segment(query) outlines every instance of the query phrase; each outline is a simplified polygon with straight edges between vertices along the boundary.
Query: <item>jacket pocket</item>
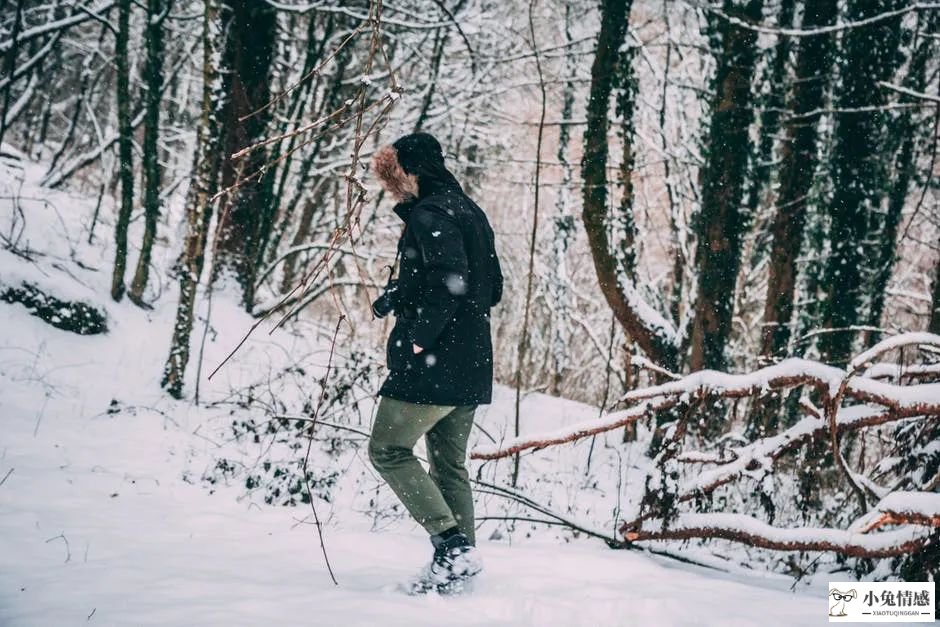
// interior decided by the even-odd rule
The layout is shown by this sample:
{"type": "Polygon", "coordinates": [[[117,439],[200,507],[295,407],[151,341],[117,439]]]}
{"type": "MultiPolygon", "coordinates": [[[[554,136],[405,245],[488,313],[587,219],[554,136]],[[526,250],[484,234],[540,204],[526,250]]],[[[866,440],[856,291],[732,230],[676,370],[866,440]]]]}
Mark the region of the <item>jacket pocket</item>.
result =
{"type": "Polygon", "coordinates": [[[393,328],[388,340],[386,355],[388,369],[392,371],[401,371],[410,369],[413,365],[413,351],[408,336],[407,322],[400,317],[393,328]]]}

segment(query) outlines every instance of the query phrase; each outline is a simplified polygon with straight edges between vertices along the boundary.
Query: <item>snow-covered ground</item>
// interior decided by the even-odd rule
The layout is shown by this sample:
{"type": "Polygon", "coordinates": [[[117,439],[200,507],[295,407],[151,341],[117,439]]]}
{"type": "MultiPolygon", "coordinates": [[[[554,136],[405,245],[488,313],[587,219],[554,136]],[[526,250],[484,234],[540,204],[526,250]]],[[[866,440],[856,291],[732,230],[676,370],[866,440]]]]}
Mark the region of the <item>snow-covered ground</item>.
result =
{"type": "MultiPolygon", "coordinates": [[[[13,469],[0,490],[0,624],[12,626],[105,625],[544,625],[805,625],[825,623],[824,597],[786,591],[786,580],[758,580],[758,585],[630,552],[612,551],[593,540],[560,545],[548,539],[521,543],[480,542],[487,569],[471,594],[461,598],[410,598],[397,592],[394,585],[422,566],[430,551],[420,530],[374,533],[364,521],[332,522],[324,532],[339,586],[330,583],[313,526],[297,523],[307,515],[306,509],[247,506],[224,490],[210,496],[205,488],[182,481],[184,432],[151,410],[114,418],[87,406],[85,413],[68,410],[81,406],[81,390],[68,402],[44,399],[36,383],[3,378],[4,428],[0,441],[0,472],[13,469]]],[[[34,324],[19,312],[9,312],[17,326],[34,324]]],[[[72,364],[93,376],[94,367],[72,364]]],[[[50,351],[59,338],[47,338],[50,351]]]]}
{"type": "MultiPolygon", "coordinates": [[[[491,538],[496,523],[487,523],[479,545],[487,567],[471,594],[457,598],[410,598],[396,591],[396,584],[418,570],[431,555],[423,532],[406,519],[371,517],[369,509],[394,502],[355,447],[342,454],[343,471],[330,502],[317,502],[338,587],[330,581],[307,507],[270,507],[245,491],[244,481],[210,487],[199,479],[215,460],[231,420],[227,405],[209,407],[171,400],[157,387],[174,314],[172,287],[162,275],[157,281],[164,293],[152,312],[108,300],[111,250],[85,244],[87,236],[72,225],[85,223],[92,206],[87,199],[28,186],[38,170],[28,165],[20,205],[27,220],[22,241],[41,252],[32,263],[5,251],[0,259],[0,283],[28,279],[67,297],[85,299],[107,309],[110,331],[106,335],[80,336],[53,328],[16,305],[0,303],[0,626],[132,625],[561,625],[814,625],[826,622],[826,591],[818,583],[789,592],[791,580],[758,572],[727,574],[637,552],[610,550],[597,540],[572,538],[538,526],[491,538]]],[[[584,462],[590,449],[588,440],[546,455],[523,457],[522,477],[560,511],[604,522],[634,488],[631,452],[613,436],[598,438],[594,465],[619,461],[623,490],[613,470],[612,486],[578,485],[573,461],[584,462]]],[[[326,362],[326,350],[315,341],[285,330],[256,338],[211,382],[201,382],[203,399],[217,400],[284,364],[285,355],[304,360],[309,382],[326,362]]],[[[596,416],[597,409],[533,393],[525,401],[523,431],[543,431],[596,416]]],[[[221,296],[215,303],[204,363],[213,367],[237,341],[250,322],[221,296]]],[[[495,404],[478,414],[482,427],[498,441],[506,436],[513,398],[509,390],[499,389],[495,404]]],[[[365,398],[360,429],[368,430],[372,404],[365,398]]],[[[156,264],[166,267],[175,251],[159,249],[156,264]]],[[[493,476],[505,476],[505,461],[486,466],[493,476]]],[[[481,512],[495,510],[493,497],[480,495],[481,512]]],[[[8,205],[4,207],[2,228],[12,220],[8,205]]],[[[111,225],[99,224],[98,236],[104,238],[111,225]]]]}

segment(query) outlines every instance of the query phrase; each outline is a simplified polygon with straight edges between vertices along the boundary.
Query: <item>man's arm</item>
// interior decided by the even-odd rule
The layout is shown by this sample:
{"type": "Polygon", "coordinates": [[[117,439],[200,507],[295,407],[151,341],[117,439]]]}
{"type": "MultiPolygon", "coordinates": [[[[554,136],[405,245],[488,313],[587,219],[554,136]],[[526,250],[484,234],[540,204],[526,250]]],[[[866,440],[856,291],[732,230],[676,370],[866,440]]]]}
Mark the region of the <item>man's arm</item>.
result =
{"type": "Polygon", "coordinates": [[[415,352],[433,346],[443,329],[452,319],[468,287],[468,266],[462,235],[456,222],[449,217],[424,209],[417,209],[408,224],[417,241],[424,267],[424,286],[423,297],[418,306],[418,316],[411,332],[411,341],[416,347],[415,352]]]}

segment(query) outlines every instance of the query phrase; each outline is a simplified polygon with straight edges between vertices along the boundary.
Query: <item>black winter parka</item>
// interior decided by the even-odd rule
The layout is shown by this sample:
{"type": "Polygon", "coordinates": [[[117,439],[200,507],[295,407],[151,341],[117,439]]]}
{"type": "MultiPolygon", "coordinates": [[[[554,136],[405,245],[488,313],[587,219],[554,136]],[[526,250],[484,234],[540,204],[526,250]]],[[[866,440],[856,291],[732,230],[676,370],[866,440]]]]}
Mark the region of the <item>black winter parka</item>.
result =
{"type": "Polygon", "coordinates": [[[387,365],[390,372],[380,390],[379,395],[413,403],[456,406],[490,404],[492,395],[493,359],[489,311],[502,298],[503,278],[494,243],[494,234],[483,210],[467,197],[456,181],[424,181],[418,199],[398,204],[394,210],[406,224],[398,245],[400,264],[395,325],[387,342],[387,365]],[[423,348],[422,352],[413,354],[413,343],[423,348]]]}

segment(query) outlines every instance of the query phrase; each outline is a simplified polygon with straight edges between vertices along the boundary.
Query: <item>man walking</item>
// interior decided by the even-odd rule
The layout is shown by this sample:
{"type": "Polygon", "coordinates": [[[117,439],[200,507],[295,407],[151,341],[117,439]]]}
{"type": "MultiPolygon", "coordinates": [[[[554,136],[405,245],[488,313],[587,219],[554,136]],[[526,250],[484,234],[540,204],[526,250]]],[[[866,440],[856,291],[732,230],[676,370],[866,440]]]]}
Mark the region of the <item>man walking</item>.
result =
{"type": "Polygon", "coordinates": [[[411,593],[454,592],[483,568],[475,550],[473,500],[465,463],[467,444],[476,406],[491,403],[493,369],[489,311],[501,299],[503,279],[495,249],[493,231],[483,211],[469,198],[445,166],[441,145],[429,134],[415,132],[376,152],[372,165],[386,190],[400,202],[393,209],[406,225],[398,244],[399,272],[372,306],[378,318],[393,312],[397,319],[387,343],[388,376],[379,392],[381,396],[369,445],[370,461],[413,516],[428,531],[434,551],[432,562],[410,586],[411,593]],[[424,471],[412,450],[421,436],[426,440],[430,473],[424,471]]]}

